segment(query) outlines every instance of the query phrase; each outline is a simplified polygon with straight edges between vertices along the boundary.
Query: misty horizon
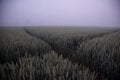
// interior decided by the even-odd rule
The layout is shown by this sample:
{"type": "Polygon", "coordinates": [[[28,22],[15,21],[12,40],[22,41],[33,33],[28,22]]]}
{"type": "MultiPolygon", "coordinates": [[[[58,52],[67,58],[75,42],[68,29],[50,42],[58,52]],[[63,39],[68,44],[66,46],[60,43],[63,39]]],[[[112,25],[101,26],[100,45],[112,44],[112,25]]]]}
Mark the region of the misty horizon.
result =
{"type": "Polygon", "coordinates": [[[45,26],[43,27],[50,26],[48,27],[53,26],[60,27],[58,26],[65,27],[73,27],[71,26],[78,27],[120,27],[120,7],[119,9],[120,1],[118,0],[50,0],[52,1],[46,0],[19,0],[21,1],[14,0],[8,1],[10,0],[2,1],[4,2],[1,2],[2,6],[2,11],[0,15],[1,19],[0,18],[1,23],[0,25],[3,26],[19,26],[17,27],[24,26],[31,26],[29,27],[36,26],[45,26]]]}

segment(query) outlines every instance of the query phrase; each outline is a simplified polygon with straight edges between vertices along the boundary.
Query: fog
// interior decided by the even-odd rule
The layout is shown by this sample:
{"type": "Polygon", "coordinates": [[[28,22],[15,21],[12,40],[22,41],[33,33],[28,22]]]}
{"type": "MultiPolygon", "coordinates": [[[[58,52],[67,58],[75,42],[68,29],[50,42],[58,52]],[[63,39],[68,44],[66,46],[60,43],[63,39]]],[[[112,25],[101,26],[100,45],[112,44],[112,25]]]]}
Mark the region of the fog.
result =
{"type": "Polygon", "coordinates": [[[3,2],[1,2],[1,6],[0,19],[1,23],[0,24],[2,26],[87,26],[106,27],[119,27],[120,25],[120,0],[3,0],[3,2]]]}

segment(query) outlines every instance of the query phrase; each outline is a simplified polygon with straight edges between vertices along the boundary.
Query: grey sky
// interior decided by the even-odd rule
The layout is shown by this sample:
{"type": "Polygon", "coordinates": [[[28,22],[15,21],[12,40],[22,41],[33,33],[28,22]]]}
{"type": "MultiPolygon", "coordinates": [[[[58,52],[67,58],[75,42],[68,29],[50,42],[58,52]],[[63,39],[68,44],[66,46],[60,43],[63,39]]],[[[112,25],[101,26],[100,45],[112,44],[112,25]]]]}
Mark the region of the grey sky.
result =
{"type": "Polygon", "coordinates": [[[10,26],[102,26],[100,27],[107,26],[113,27],[118,26],[120,26],[120,1],[118,0],[7,0],[3,3],[2,4],[2,15],[1,13],[2,18],[1,19],[3,24],[1,25],[10,26]]]}

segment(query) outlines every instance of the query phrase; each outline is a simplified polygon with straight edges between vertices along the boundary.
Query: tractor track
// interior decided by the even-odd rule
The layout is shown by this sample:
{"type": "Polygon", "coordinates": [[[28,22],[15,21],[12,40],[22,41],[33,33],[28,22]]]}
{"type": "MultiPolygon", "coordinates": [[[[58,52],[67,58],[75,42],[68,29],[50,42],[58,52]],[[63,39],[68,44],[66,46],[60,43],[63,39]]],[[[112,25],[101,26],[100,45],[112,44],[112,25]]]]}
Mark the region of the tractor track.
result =
{"type": "MultiPolygon", "coordinates": [[[[57,46],[52,44],[43,38],[38,35],[35,34],[31,32],[26,28],[24,28],[25,32],[33,37],[37,37],[35,38],[40,39],[47,43],[51,48],[51,49],[59,54],[65,54],[63,53],[59,53],[59,51],[55,49],[57,46]]],[[[120,31],[120,30],[116,30],[109,32],[96,35],[91,36],[93,35],[87,35],[92,37],[90,37],[90,38],[86,40],[82,40],[80,43],[86,42],[90,40],[91,40],[105,36],[116,32],[120,31]]],[[[74,51],[78,50],[77,49],[77,47],[81,44],[78,44],[75,40],[75,44],[74,51]]]]}
{"type": "MultiPolygon", "coordinates": [[[[57,46],[52,44],[43,38],[38,35],[35,34],[31,32],[26,28],[24,28],[25,32],[30,35],[37,38],[38,39],[40,39],[47,43],[51,48],[51,49],[57,53],[58,55],[62,55],[64,58],[68,58],[73,64],[81,64],[76,62],[77,61],[72,60],[71,56],[70,58],[68,54],[68,56],[64,56],[65,53],[64,52],[62,53],[58,52],[60,51],[56,49],[57,46]]],[[[91,40],[105,36],[116,32],[120,31],[119,29],[117,30],[116,30],[109,32],[104,33],[92,36],[87,40],[84,41],[84,40],[80,42],[82,43],[86,42],[90,40],[91,40]]],[[[103,80],[103,75],[102,75],[98,73],[97,78],[97,80],[103,80]]],[[[74,53],[77,49],[77,47],[81,44],[78,45],[76,41],[76,43],[77,45],[75,46],[74,51],[74,53]]],[[[87,67],[89,66],[84,66],[87,67]]],[[[82,65],[84,65],[83,63],[82,65]]],[[[93,71],[92,69],[91,71],[93,71]]],[[[88,36],[89,36],[89,35],[88,34],[88,36]]],[[[72,54],[72,53],[71,52],[71,54],[72,54]]]]}

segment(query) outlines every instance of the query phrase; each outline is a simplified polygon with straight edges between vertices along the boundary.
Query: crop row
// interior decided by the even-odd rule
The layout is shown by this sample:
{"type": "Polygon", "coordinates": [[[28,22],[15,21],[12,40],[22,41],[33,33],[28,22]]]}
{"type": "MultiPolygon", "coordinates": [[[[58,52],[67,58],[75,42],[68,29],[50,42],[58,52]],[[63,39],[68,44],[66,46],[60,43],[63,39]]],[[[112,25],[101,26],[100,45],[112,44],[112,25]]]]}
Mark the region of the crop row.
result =
{"type": "Polygon", "coordinates": [[[93,73],[89,71],[90,70],[81,65],[73,64],[67,59],[63,59],[62,55],[59,55],[58,57],[57,53],[51,52],[47,54],[44,54],[41,58],[37,56],[31,57],[33,56],[26,57],[26,56],[20,59],[19,59],[18,63],[13,63],[13,62],[0,65],[0,79],[3,80],[96,80],[96,76],[94,72],[93,73]]]}
{"type": "Polygon", "coordinates": [[[40,55],[50,51],[51,49],[51,48],[48,44],[43,41],[39,39],[37,39],[27,34],[24,30],[25,29],[19,28],[1,28],[0,31],[0,63],[3,63],[13,61],[15,62],[17,60],[21,57],[22,57],[28,54],[29,52],[29,55],[36,55],[40,56],[40,55]]]}
{"type": "Polygon", "coordinates": [[[120,77],[120,32],[116,32],[111,34],[110,34],[102,37],[90,40],[86,42],[81,43],[79,47],[77,49],[75,53],[75,54],[72,55],[74,60],[80,63],[84,63],[83,64],[88,66],[92,69],[95,70],[100,73],[105,75],[111,79],[115,80],[119,80],[120,79],[119,75],[120,77]]]}

